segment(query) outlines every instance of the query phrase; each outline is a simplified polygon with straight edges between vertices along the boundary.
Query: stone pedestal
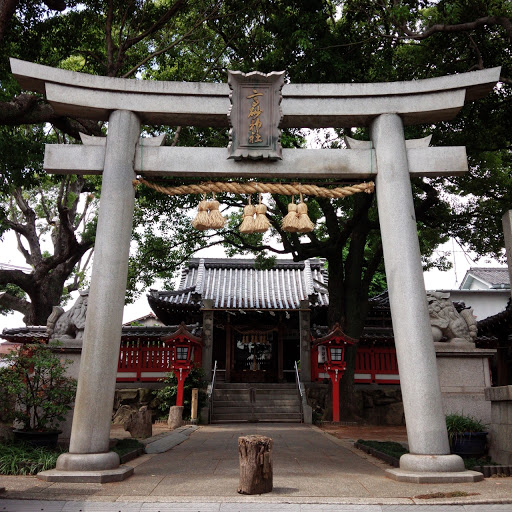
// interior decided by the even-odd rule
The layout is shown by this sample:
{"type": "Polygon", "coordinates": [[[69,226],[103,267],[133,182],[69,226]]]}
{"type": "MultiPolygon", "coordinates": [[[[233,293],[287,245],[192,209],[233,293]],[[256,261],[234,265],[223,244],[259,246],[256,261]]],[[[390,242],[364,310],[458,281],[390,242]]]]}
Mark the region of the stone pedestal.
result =
{"type": "Polygon", "coordinates": [[[172,406],[169,411],[168,422],[168,428],[172,430],[178,428],[183,425],[183,418],[182,420],[184,406],[172,406]]]}
{"type": "Polygon", "coordinates": [[[491,419],[489,431],[490,444],[489,453],[493,461],[505,465],[512,465],[512,385],[490,388],[485,389],[485,398],[491,403],[491,419]]]}
{"type": "MultiPolygon", "coordinates": [[[[66,376],[71,377],[78,380],[82,348],[82,340],[71,339],[69,340],[62,340],[58,348],[55,350],[62,359],[70,360],[71,362],[66,371],[66,376]]],[[[73,405],[73,409],[66,414],[65,421],[60,423],[59,430],[63,430],[59,437],[59,441],[68,445],[70,439],[74,412],[74,403],[73,405]]]]}
{"type": "Polygon", "coordinates": [[[491,385],[491,378],[489,360],[495,353],[495,349],[476,349],[472,343],[440,343],[434,343],[437,359],[437,364],[443,404],[443,410],[445,414],[460,414],[472,416],[487,425],[491,423],[491,404],[485,399],[484,390],[491,385]]]}

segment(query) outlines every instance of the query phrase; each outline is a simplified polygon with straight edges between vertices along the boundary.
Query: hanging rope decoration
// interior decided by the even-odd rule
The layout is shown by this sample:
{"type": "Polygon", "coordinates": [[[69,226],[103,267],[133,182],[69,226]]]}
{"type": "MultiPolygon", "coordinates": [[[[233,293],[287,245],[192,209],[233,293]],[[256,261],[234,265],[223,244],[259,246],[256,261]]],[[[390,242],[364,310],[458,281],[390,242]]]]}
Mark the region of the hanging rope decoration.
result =
{"type": "Polygon", "coordinates": [[[284,218],[283,218],[281,226],[284,231],[289,232],[298,232],[298,215],[297,206],[294,201],[294,195],[291,196],[291,201],[288,205],[288,212],[284,218]]]}
{"type": "Polygon", "coordinates": [[[297,231],[301,233],[305,233],[313,231],[314,227],[313,223],[310,219],[308,215],[308,210],[307,205],[303,201],[303,197],[301,192],[300,194],[300,201],[297,207],[297,212],[298,220],[297,224],[298,228],[297,231]]]}
{"type": "Polygon", "coordinates": [[[222,229],[226,222],[226,218],[222,216],[219,210],[221,204],[215,198],[215,194],[213,194],[213,201],[208,202],[209,214],[209,227],[212,229],[222,229]]]}
{"type": "Polygon", "coordinates": [[[255,206],[256,217],[254,221],[254,233],[263,233],[267,231],[270,226],[270,222],[266,215],[267,209],[266,205],[261,202],[261,194],[259,194],[259,204],[255,206]]]}
{"type": "Polygon", "coordinates": [[[198,230],[206,230],[210,228],[209,224],[208,207],[208,203],[205,198],[205,195],[203,195],[203,199],[199,203],[198,208],[198,212],[195,218],[192,222],[193,227],[198,230]]]}
{"type": "Polygon", "coordinates": [[[267,207],[261,201],[261,193],[268,193],[292,196],[292,200],[288,207],[288,214],[283,218],[282,227],[283,231],[306,233],[314,230],[314,223],[309,219],[307,206],[303,200],[303,194],[327,198],[340,198],[347,197],[360,192],[373,193],[375,186],[373,182],[363,183],[344,187],[328,188],[305,184],[288,184],[266,183],[209,182],[171,187],[165,187],[148,181],[140,177],[133,181],[134,188],[142,184],[159,192],[169,195],[202,194],[203,198],[199,203],[197,216],[192,222],[192,226],[198,230],[219,229],[224,227],[226,220],[219,211],[220,204],[215,198],[215,193],[223,192],[249,195],[248,203],[244,208],[243,219],[240,229],[240,233],[264,233],[270,226],[270,222],[267,216],[267,207]],[[259,203],[255,206],[251,204],[250,194],[259,193],[259,203]],[[214,197],[213,201],[206,201],[205,195],[213,192],[214,197]],[[294,203],[293,195],[300,195],[300,201],[298,205],[294,203]]]}
{"type": "Polygon", "coordinates": [[[255,206],[251,204],[251,197],[249,194],[248,203],[244,208],[242,224],[238,230],[243,234],[249,234],[254,232],[254,216],[256,212],[255,206]]]}

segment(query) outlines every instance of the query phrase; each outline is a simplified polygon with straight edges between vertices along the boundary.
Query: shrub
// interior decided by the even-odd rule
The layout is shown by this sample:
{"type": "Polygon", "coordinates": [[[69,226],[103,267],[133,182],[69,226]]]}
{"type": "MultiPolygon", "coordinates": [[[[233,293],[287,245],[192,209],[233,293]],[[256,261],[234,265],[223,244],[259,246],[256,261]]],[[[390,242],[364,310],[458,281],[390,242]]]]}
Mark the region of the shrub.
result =
{"type": "Polygon", "coordinates": [[[0,444],[0,474],[5,475],[34,475],[42,471],[53,469],[56,465],[57,458],[64,451],[60,450],[51,450],[47,448],[39,447],[33,447],[24,443],[14,442],[6,442],[0,444]]]}
{"type": "Polygon", "coordinates": [[[72,361],[66,360],[62,361],[54,351],[58,344],[34,344],[26,345],[2,357],[8,366],[3,369],[0,378],[0,385],[7,396],[14,397],[15,406],[13,415],[21,430],[32,431],[47,431],[57,429],[60,423],[65,420],[65,415],[70,409],[76,393],[76,380],[66,376],[66,369],[72,361]]]}
{"type": "Polygon", "coordinates": [[[446,416],[446,424],[450,442],[457,437],[458,434],[467,433],[486,432],[486,428],[485,425],[473,417],[468,415],[458,414],[451,414],[446,416]]]}
{"type": "MultiPolygon", "coordinates": [[[[184,409],[183,414],[183,418],[190,418],[191,414],[191,404],[192,388],[199,388],[198,399],[198,411],[207,404],[207,397],[204,389],[207,385],[204,369],[194,366],[188,376],[184,383],[183,403],[184,409]]],[[[173,373],[169,373],[160,381],[166,384],[163,388],[155,392],[155,396],[160,402],[158,409],[166,415],[168,414],[170,407],[176,405],[178,383],[177,379],[173,373]]]]}

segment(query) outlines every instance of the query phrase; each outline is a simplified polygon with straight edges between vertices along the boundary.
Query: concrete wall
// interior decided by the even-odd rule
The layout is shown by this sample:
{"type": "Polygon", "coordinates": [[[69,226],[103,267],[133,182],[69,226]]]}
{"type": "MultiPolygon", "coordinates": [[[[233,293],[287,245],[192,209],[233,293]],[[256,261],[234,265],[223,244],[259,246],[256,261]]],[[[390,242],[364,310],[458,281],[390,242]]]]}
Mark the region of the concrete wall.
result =
{"type": "Polygon", "coordinates": [[[471,344],[467,346],[461,345],[452,345],[448,343],[435,343],[438,371],[442,395],[443,409],[445,414],[462,414],[472,416],[486,424],[491,424],[491,409],[490,404],[485,397],[484,390],[491,385],[489,358],[494,355],[495,350],[473,348],[471,344]]]}
{"type": "MultiPolygon", "coordinates": [[[[72,340],[64,342],[57,350],[57,353],[61,356],[61,360],[70,360],[71,364],[67,367],[66,375],[78,380],[78,376],[80,367],[81,351],[81,341],[72,340]]],[[[74,408],[66,414],[66,420],[60,424],[59,428],[62,432],[59,437],[59,442],[68,443],[70,439],[74,408]]]]}
{"type": "Polygon", "coordinates": [[[494,462],[506,465],[512,464],[512,385],[489,388],[485,389],[485,396],[491,406],[491,423],[489,431],[490,443],[489,454],[494,462]]]}

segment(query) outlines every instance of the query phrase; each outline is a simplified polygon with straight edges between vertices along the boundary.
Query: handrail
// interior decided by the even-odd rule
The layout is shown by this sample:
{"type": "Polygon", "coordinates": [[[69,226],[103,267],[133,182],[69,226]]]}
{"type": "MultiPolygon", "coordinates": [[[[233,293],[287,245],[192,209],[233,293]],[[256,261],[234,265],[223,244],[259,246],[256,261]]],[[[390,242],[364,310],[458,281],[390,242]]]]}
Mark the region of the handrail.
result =
{"type": "Polygon", "coordinates": [[[296,360],[294,363],[295,372],[296,382],[301,399],[302,399],[303,395],[302,390],[300,384],[300,379],[298,367],[297,362],[296,360]]]}
{"type": "Polygon", "coordinates": [[[297,362],[295,360],[294,365],[296,382],[300,398],[300,409],[302,420],[303,423],[304,421],[304,415],[303,400],[304,402],[303,390],[300,381],[300,377],[297,362]]]}
{"type": "Polygon", "coordinates": [[[209,414],[210,422],[213,414],[213,394],[214,390],[216,373],[217,369],[217,362],[215,359],[214,365],[212,379],[211,383],[208,385],[207,396],[208,396],[209,414]]]}

